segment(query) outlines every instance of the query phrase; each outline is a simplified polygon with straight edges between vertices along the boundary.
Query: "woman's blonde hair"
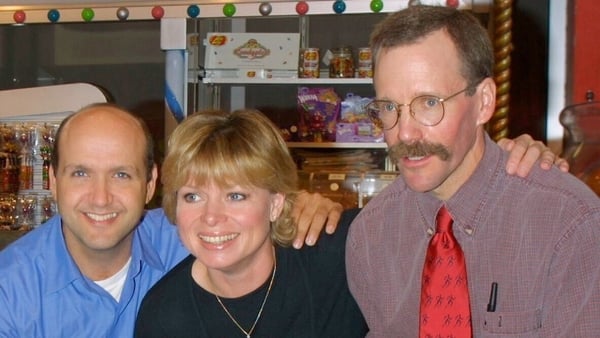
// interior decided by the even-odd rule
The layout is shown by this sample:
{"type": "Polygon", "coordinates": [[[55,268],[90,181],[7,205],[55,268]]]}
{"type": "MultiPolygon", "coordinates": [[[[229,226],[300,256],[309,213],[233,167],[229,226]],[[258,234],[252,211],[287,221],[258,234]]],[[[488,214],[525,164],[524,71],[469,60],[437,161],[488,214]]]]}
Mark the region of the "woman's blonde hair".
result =
{"type": "Polygon", "coordinates": [[[291,244],[296,231],[291,214],[292,205],[296,195],[298,182],[296,165],[278,129],[266,116],[256,110],[244,109],[229,113],[217,110],[203,111],[192,115],[178,125],[169,139],[166,157],[163,164],[161,177],[163,185],[163,207],[167,216],[172,223],[176,223],[177,190],[191,181],[198,186],[211,181],[223,187],[235,185],[265,189],[273,193],[283,193],[286,197],[283,210],[279,218],[271,224],[271,237],[276,243],[286,246],[291,244]]]}

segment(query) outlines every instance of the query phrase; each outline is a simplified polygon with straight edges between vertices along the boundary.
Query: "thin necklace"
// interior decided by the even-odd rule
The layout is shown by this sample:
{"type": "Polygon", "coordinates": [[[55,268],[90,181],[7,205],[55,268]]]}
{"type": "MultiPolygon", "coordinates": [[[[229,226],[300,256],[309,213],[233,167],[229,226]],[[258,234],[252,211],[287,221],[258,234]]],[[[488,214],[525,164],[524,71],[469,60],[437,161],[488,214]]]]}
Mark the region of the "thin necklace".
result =
{"type": "Polygon", "coordinates": [[[273,249],[274,266],[273,270],[267,291],[259,310],[256,318],[251,328],[247,331],[242,328],[242,327],[225,306],[217,294],[215,296],[218,302],[228,316],[233,322],[246,336],[246,338],[251,338],[251,335],[255,328],[261,316],[264,307],[271,290],[276,272],[277,267],[276,258],[274,250],[273,249]]]}

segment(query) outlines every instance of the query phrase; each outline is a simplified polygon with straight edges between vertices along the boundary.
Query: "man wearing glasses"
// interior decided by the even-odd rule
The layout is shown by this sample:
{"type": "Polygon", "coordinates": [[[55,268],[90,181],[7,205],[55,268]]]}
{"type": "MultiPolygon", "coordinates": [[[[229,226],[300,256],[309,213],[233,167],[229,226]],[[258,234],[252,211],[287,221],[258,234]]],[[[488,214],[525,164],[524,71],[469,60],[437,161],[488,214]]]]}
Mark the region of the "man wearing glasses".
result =
{"type": "Polygon", "coordinates": [[[441,98],[431,95],[421,95],[416,97],[408,104],[399,104],[391,100],[372,100],[366,107],[367,112],[372,121],[379,127],[385,130],[389,130],[397,125],[402,107],[407,107],[410,114],[415,120],[425,126],[434,126],[440,123],[444,116],[445,110],[443,103],[470,89],[472,92],[475,86],[469,86],[445,98],[441,98]]]}
{"type": "Polygon", "coordinates": [[[485,128],[495,109],[496,87],[493,78],[493,51],[487,32],[470,14],[446,7],[413,6],[387,17],[376,27],[371,37],[374,60],[374,84],[377,99],[367,105],[370,118],[383,129],[390,155],[401,173],[400,178],[369,202],[352,224],[348,237],[346,258],[349,286],[367,321],[371,337],[489,337],[493,336],[546,337],[594,337],[600,332],[600,263],[600,199],[575,177],[556,168],[545,171],[536,166],[526,178],[509,175],[505,169],[508,156],[486,135],[485,128]]]}

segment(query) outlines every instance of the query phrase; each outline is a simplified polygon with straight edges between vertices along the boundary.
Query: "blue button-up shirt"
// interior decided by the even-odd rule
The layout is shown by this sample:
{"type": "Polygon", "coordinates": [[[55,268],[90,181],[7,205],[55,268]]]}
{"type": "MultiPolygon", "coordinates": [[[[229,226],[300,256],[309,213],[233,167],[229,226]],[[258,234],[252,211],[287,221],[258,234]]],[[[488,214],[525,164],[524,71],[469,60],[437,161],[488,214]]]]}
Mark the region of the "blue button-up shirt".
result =
{"type": "Polygon", "coordinates": [[[119,303],[107,292],[82,274],[67,251],[61,228],[61,219],[57,216],[20,239],[0,252],[0,337],[132,337],[135,320],[141,301],[148,290],[170,269],[189,254],[179,240],[175,226],[169,223],[161,208],[146,213],[142,222],[136,229],[133,237],[132,260],[119,303]]]}

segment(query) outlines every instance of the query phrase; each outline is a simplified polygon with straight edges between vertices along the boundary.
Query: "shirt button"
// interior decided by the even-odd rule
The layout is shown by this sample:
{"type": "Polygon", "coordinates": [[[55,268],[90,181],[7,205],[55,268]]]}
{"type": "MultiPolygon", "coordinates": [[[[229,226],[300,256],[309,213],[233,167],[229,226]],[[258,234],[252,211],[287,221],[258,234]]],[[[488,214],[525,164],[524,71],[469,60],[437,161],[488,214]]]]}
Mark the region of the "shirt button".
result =
{"type": "Polygon", "coordinates": [[[465,231],[468,235],[472,235],[474,231],[472,227],[470,226],[465,226],[464,231],[465,229],[465,231]]]}
{"type": "Polygon", "coordinates": [[[435,232],[433,228],[428,228],[427,231],[426,231],[429,236],[432,236],[435,232]]]}

